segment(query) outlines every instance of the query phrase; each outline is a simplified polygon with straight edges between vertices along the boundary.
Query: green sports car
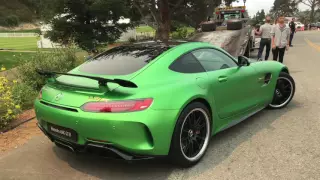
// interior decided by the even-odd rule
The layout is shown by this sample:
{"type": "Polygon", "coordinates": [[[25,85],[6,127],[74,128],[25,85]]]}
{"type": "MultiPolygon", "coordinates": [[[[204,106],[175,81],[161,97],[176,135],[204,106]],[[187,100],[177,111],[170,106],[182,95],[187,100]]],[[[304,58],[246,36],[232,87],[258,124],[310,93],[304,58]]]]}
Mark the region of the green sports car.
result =
{"type": "Polygon", "coordinates": [[[165,43],[152,41],[119,46],[106,51],[100,54],[67,73],[53,72],[38,70],[39,74],[46,76],[48,81],[35,101],[35,108],[39,127],[57,146],[67,148],[75,152],[87,152],[102,153],[127,160],[133,160],[166,156],[176,164],[186,167],[196,164],[205,154],[212,136],[246,119],[252,115],[266,108],[277,109],[285,107],[293,98],[295,91],[295,83],[286,66],[276,61],[255,61],[242,56],[235,58],[220,48],[201,42],[186,42],[180,41],[165,43]]]}

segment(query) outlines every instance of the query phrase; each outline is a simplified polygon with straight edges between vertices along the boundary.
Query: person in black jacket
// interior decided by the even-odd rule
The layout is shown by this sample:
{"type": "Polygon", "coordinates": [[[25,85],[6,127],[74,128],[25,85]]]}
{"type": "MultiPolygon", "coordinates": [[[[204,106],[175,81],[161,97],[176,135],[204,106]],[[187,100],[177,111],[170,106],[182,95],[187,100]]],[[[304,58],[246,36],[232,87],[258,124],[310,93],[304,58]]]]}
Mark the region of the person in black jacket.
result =
{"type": "Polygon", "coordinates": [[[296,32],[296,26],[294,22],[295,20],[295,18],[292,18],[292,21],[289,23],[290,31],[291,29],[290,36],[289,46],[292,47],[292,42],[294,35],[296,32]]]}

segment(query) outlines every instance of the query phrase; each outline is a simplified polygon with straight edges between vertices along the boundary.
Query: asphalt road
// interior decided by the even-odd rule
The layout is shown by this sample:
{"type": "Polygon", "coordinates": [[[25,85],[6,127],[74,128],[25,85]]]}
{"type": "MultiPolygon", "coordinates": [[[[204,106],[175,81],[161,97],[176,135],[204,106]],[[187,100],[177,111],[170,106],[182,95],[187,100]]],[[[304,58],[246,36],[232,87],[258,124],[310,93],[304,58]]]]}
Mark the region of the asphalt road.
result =
{"type": "Polygon", "coordinates": [[[219,134],[212,139],[207,154],[199,164],[189,169],[178,169],[167,164],[160,160],[145,161],[130,163],[87,156],[78,156],[57,148],[45,136],[35,137],[26,144],[0,157],[0,179],[30,179],[34,180],[41,179],[106,179],[115,180],[119,179],[160,180],[164,179],[175,180],[195,179],[199,180],[212,179],[255,179],[274,179],[278,180],[285,179],[295,180],[308,179],[320,179],[320,77],[319,73],[320,63],[320,32],[299,32],[294,39],[294,45],[285,56],[285,63],[289,68],[296,82],[296,94],[292,102],[286,109],[274,111],[266,110],[236,126],[219,134]]]}

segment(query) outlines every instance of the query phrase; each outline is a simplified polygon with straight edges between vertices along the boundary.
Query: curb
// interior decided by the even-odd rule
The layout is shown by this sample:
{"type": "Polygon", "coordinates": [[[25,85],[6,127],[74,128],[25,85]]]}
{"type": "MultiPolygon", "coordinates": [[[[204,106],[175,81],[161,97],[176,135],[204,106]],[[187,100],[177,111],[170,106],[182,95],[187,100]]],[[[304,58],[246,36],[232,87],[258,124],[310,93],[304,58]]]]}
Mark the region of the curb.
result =
{"type": "Polygon", "coordinates": [[[19,126],[36,118],[35,116],[33,117],[32,117],[21,122],[9,127],[4,129],[0,131],[0,134],[6,133],[7,132],[18,127],[19,126]]]}

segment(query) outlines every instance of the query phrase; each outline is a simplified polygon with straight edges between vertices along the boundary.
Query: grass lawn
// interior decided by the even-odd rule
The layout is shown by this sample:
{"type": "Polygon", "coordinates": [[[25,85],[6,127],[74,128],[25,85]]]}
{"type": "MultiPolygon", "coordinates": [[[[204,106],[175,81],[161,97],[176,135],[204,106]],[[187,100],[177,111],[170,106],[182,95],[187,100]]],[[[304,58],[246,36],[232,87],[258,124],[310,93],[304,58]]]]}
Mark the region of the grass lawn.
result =
{"type": "Polygon", "coordinates": [[[24,58],[28,58],[28,59],[34,55],[34,53],[16,52],[0,52],[0,67],[5,67],[6,69],[10,69],[18,65],[20,60],[21,61],[24,58]]]}
{"type": "Polygon", "coordinates": [[[191,33],[195,31],[195,28],[189,27],[187,29],[188,33],[191,33]]]}
{"type": "Polygon", "coordinates": [[[137,27],[136,28],[136,32],[141,33],[151,32],[155,32],[155,31],[152,27],[148,26],[139,26],[137,27]]]}
{"type": "Polygon", "coordinates": [[[0,49],[4,48],[5,49],[25,50],[37,50],[37,41],[40,39],[37,37],[17,37],[11,38],[11,37],[9,38],[0,38],[0,49]]]}

